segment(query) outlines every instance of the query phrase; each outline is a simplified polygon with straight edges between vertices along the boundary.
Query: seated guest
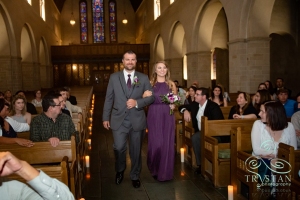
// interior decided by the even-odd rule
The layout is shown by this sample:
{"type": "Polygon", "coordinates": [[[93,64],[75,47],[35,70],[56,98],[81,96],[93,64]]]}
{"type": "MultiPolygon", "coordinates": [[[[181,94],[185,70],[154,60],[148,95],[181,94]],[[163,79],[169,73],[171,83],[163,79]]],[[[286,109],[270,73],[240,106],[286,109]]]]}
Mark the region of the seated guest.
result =
{"type": "Polygon", "coordinates": [[[42,99],[41,90],[35,90],[34,95],[35,98],[30,102],[36,107],[42,107],[42,99]]]}
{"type": "Polygon", "coordinates": [[[213,95],[210,97],[210,101],[211,100],[216,103],[220,106],[223,107],[227,107],[227,100],[228,99],[224,98],[222,90],[223,89],[219,86],[215,86],[213,89],[211,94],[213,95]]]}
{"type": "Polygon", "coordinates": [[[254,96],[254,107],[257,111],[258,114],[260,112],[260,108],[261,104],[265,102],[270,101],[272,100],[271,96],[268,90],[258,90],[254,96]]]}
{"type": "Polygon", "coordinates": [[[300,148],[300,112],[298,111],[294,113],[291,118],[291,122],[293,125],[294,126],[297,138],[297,145],[299,150],[300,148]]]}
{"type": "Polygon", "coordinates": [[[217,86],[221,87],[223,95],[223,99],[226,99],[227,102],[230,102],[231,100],[229,96],[228,92],[226,92],[226,91],[222,84],[218,83],[217,86]]]}
{"type": "Polygon", "coordinates": [[[22,123],[26,123],[30,125],[31,121],[31,114],[26,111],[26,102],[25,98],[21,95],[17,95],[15,96],[14,97],[11,105],[11,109],[10,114],[11,118],[12,118],[18,122],[22,123]]]}
{"type": "Polygon", "coordinates": [[[190,104],[186,105],[183,105],[179,107],[179,111],[184,114],[184,119],[188,122],[192,121],[193,126],[194,130],[195,133],[191,137],[193,148],[195,154],[196,160],[196,162],[199,167],[195,172],[195,173],[200,174],[201,172],[201,151],[200,153],[201,145],[200,139],[201,125],[201,118],[202,116],[206,116],[209,120],[217,120],[224,119],[222,112],[220,108],[216,103],[209,100],[209,90],[206,88],[201,87],[203,88],[197,88],[196,90],[195,97],[195,101],[190,104]]]}
{"type": "Polygon", "coordinates": [[[15,95],[22,95],[25,99],[27,103],[26,104],[27,112],[28,112],[33,115],[36,115],[37,113],[37,111],[35,107],[32,103],[28,102],[27,102],[25,94],[25,92],[21,90],[19,91],[17,91],[15,95]]]}
{"type": "Polygon", "coordinates": [[[279,102],[283,105],[286,112],[286,116],[289,118],[293,115],[295,111],[295,107],[296,101],[292,100],[293,99],[288,99],[288,90],[286,89],[280,89],[279,91],[278,89],[277,95],[279,102]]]}
{"type": "Polygon", "coordinates": [[[9,152],[0,152],[0,166],[1,170],[0,177],[1,175],[0,182],[1,184],[0,189],[1,199],[29,199],[27,200],[58,199],[73,200],[74,198],[68,187],[64,184],[56,179],[52,178],[47,175],[42,171],[36,169],[26,162],[17,158],[9,152]],[[14,174],[19,176],[25,180],[31,187],[29,187],[25,184],[18,181],[6,179],[2,177],[14,174]]]}
{"type": "Polygon", "coordinates": [[[4,93],[4,99],[10,104],[12,100],[12,94],[10,90],[6,90],[4,93]]]}
{"type": "Polygon", "coordinates": [[[273,101],[269,101],[261,105],[260,112],[259,114],[261,118],[260,120],[256,120],[253,125],[251,135],[251,139],[253,151],[252,155],[259,157],[262,164],[259,166],[258,171],[262,181],[265,175],[271,175],[269,168],[266,166],[270,166],[270,160],[277,157],[278,147],[278,143],[284,143],[293,146],[297,150],[297,142],[296,137],[295,130],[292,124],[288,122],[286,117],[284,108],[280,102],[273,101]]]}
{"type": "Polygon", "coordinates": [[[4,93],[0,91],[0,98],[3,99],[4,99],[4,93]]]}
{"type": "Polygon", "coordinates": [[[237,104],[231,108],[228,118],[229,119],[237,119],[250,118],[255,119],[258,117],[258,113],[251,103],[250,95],[248,93],[244,92],[239,92],[238,97],[236,100],[237,102],[237,104]]]}
{"type": "Polygon", "coordinates": [[[267,89],[272,97],[272,100],[276,100],[277,98],[277,96],[275,92],[274,94],[274,89],[271,81],[267,80],[266,82],[265,80],[265,84],[267,88],[267,89]]]}
{"type": "MultiPolygon", "coordinates": [[[[267,87],[265,83],[260,83],[258,87],[257,91],[262,90],[267,90],[267,87]]],[[[254,106],[255,102],[255,95],[253,95],[252,98],[252,103],[254,106]]]]}
{"type": "Polygon", "coordinates": [[[65,107],[62,109],[65,109],[69,111],[72,118],[72,113],[78,113],[78,118],[81,119],[82,115],[82,109],[78,106],[73,105],[68,101],[67,100],[67,90],[64,88],[62,88],[59,90],[59,94],[60,93],[62,97],[65,102],[65,107]]]}
{"type": "Polygon", "coordinates": [[[9,112],[9,105],[4,99],[0,99],[0,144],[13,144],[15,143],[20,145],[21,146],[29,147],[33,146],[33,142],[27,139],[19,138],[17,138],[17,136],[16,132],[21,132],[30,130],[29,129],[29,125],[25,123],[19,123],[7,116],[9,112]]]}
{"type": "Polygon", "coordinates": [[[288,89],[284,86],[284,82],[283,78],[277,78],[276,82],[276,86],[273,90],[274,93],[278,95],[279,90],[284,89],[288,91],[288,98],[291,98],[292,91],[289,89],[288,89]]]}
{"type": "Polygon", "coordinates": [[[294,111],[296,112],[300,111],[300,93],[298,93],[296,97],[296,102],[294,106],[294,111]]]}
{"type": "Polygon", "coordinates": [[[77,105],[77,102],[76,97],[71,95],[71,88],[66,86],[64,87],[67,91],[67,100],[70,101],[71,104],[73,105],[77,105]]]}
{"type": "Polygon", "coordinates": [[[184,104],[190,104],[195,101],[195,93],[197,88],[193,86],[191,86],[188,90],[188,95],[184,102],[184,104]]]}
{"type": "Polygon", "coordinates": [[[73,123],[71,118],[65,114],[61,113],[61,109],[62,103],[59,99],[59,94],[47,94],[43,99],[42,105],[43,109],[43,113],[33,118],[30,129],[30,139],[35,142],[44,141],[49,141],[53,147],[58,145],[60,140],[70,140],[72,135],[75,131],[75,127],[73,123]]]}

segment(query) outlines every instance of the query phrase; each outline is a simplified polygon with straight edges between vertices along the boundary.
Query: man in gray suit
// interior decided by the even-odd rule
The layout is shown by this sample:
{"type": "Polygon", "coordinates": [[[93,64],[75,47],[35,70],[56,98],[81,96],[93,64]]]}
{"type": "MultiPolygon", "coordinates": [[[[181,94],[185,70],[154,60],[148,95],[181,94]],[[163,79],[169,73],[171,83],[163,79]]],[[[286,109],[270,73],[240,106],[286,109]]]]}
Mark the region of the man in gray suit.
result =
{"type": "Polygon", "coordinates": [[[126,149],[127,139],[128,137],[130,153],[131,166],[130,179],[131,177],[133,187],[138,188],[140,187],[139,175],[141,170],[141,151],[142,141],[144,137],[146,126],[146,117],[144,111],[144,107],[150,104],[154,101],[154,96],[142,97],[144,91],[148,90],[153,91],[149,80],[146,75],[135,71],[136,63],[137,63],[136,54],[132,51],[128,51],[124,53],[122,61],[124,66],[124,70],[111,75],[107,89],[103,112],[103,126],[107,129],[111,128],[113,133],[114,143],[114,149],[116,161],[115,165],[116,175],[116,183],[117,185],[121,183],[123,179],[124,171],[126,167],[126,149]]]}

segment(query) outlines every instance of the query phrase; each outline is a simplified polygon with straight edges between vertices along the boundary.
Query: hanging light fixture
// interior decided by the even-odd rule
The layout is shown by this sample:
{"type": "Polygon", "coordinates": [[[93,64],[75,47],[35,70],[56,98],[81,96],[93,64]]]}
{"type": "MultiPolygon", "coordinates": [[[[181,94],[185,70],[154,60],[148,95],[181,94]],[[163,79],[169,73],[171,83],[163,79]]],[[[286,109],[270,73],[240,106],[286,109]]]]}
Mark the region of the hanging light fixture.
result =
{"type": "Polygon", "coordinates": [[[75,21],[73,13],[73,0],[71,0],[71,6],[72,6],[71,10],[72,8],[71,17],[70,23],[72,26],[75,25],[76,22],[75,21]]]}
{"type": "Polygon", "coordinates": [[[126,17],[126,13],[125,0],[124,1],[124,19],[122,21],[123,24],[127,24],[128,22],[127,18],[126,17]]]}

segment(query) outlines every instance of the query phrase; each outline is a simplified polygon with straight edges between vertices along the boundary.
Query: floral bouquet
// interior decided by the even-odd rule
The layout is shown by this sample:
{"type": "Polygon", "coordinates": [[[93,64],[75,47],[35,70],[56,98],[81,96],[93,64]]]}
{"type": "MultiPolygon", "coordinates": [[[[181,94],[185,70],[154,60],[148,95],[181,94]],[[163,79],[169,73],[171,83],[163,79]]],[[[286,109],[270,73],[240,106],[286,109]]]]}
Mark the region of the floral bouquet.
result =
{"type": "MultiPolygon", "coordinates": [[[[161,97],[161,101],[164,103],[169,104],[174,104],[178,106],[181,104],[180,100],[180,96],[178,95],[176,95],[172,93],[167,93],[169,94],[159,96],[161,97]]],[[[173,113],[173,111],[171,108],[170,110],[170,115],[174,114],[173,113]]]]}

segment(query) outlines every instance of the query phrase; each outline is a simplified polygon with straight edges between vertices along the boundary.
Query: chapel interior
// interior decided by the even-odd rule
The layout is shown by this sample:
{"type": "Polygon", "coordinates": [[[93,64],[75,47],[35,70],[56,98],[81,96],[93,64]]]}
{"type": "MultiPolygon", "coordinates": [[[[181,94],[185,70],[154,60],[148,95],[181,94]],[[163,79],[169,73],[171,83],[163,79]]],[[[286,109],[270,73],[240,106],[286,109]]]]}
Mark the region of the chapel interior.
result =
{"type": "Polygon", "coordinates": [[[30,91],[65,86],[75,87],[82,86],[93,86],[96,101],[93,125],[92,147],[91,156],[93,160],[89,179],[85,180],[82,197],[88,199],[227,199],[227,188],[215,188],[203,177],[194,175],[192,168],[186,164],[181,164],[179,156],[175,166],[175,181],[171,183],[156,183],[146,170],[146,144],[143,150],[143,170],[142,179],[146,180],[142,188],[137,190],[131,187],[129,177],[126,178],[121,188],[114,185],[112,138],[111,133],[102,127],[101,119],[105,92],[110,74],[123,69],[122,56],[126,50],[136,51],[138,63],[135,70],[151,75],[155,61],[166,60],[170,68],[172,80],[178,80],[181,86],[188,87],[196,80],[200,86],[211,88],[217,83],[221,83],[230,94],[242,91],[254,94],[259,83],[269,80],[274,84],[278,77],[283,78],[285,86],[292,90],[292,98],[300,91],[299,77],[300,71],[300,0],[144,0],[4,0],[0,0],[0,91],[10,90],[14,93],[19,90],[30,91]],[[180,174],[183,168],[186,170],[185,175],[180,174]]]}

